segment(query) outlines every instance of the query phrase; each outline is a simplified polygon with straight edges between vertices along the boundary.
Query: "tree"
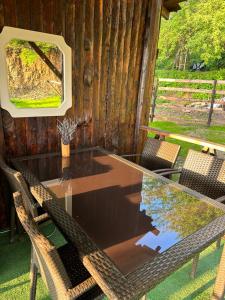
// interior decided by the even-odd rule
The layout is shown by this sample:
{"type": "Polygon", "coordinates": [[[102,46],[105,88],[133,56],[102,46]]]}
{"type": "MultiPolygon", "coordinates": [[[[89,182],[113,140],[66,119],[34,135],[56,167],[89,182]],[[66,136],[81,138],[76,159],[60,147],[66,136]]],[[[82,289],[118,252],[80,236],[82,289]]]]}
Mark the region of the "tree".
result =
{"type": "Polygon", "coordinates": [[[196,61],[204,61],[207,65],[211,66],[222,59],[224,59],[225,51],[225,0],[190,0],[183,3],[180,11],[172,14],[170,20],[162,20],[161,31],[159,46],[160,51],[159,60],[159,66],[162,66],[166,64],[177,66],[183,65],[188,56],[189,63],[196,61]]]}

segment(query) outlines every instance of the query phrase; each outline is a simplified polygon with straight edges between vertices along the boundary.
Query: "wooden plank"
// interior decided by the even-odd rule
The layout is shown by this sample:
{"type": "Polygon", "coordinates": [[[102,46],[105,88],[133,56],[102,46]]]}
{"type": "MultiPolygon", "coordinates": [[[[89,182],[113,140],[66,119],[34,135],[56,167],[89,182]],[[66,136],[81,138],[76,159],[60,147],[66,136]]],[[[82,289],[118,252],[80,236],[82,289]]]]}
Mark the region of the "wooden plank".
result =
{"type": "Polygon", "coordinates": [[[114,98],[116,78],[117,55],[118,39],[119,22],[120,12],[120,1],[113,1],[112,14],[111,34],[110,43],[110,61],[109,65],[107,82],[106,103],[106,137],[105,144],[107,149],[113,150],[113,142],[112,140],[113,136],[113,132],[115,129],[115,118],[114,120],[115,111],[114,98]]]}
{"type": "Polygon", "coordinates": [[[114,148],[118,149],[120,147],[119,143],[120,123],[120,110],[121,104],[122,82],[123,71],[124,57],[124,42],[126,31],[126,16],[127,2],[126,0],[122,0],[121,2],[120,9],[120,15],[119,26],[118,37],[117,56],[116,77],[115,87],[114,100],[114,104],[117,109],[115,110],[114,117],[114,131],[112,134],[112,141],[114,148]]]}
{"type": "Polygon", "coordinates": [[[109,53],[110,41],[111,27],[112,17],[111,19],[112,11],[112,0],[107,0],[109,1],[103,1],[103,25],[102,46],[102,51],[101,72],[101,88],[100,109],[100,124],[101,124],[99,128],[99,145],[101,146],[105,146],[106,124],[106,112],[107,90],[107,83],[109,64],[109,58],[110,60],[109,53]]]}
{"type": "MultiPolygon", "coordinates": [[[[187,88],[183,88],[167,87],[159,87],[158,90],[162,91],[166,91],[181,92],[198,93],[202,93],[211,94],[212,92],[212,90],[203,89],[187,88]]],[[[217,89],[216,94],[221,95],[225,95],[225,90],[218,90],[217,89]]]]}
{"type": "Polygon", "coordinates": [[[218,80],[214,80],[214,83],[212,93],[211,102],[210,106],[208,119],[207,126],[210,126],[212,119],[213,112],[215,100],[216,93],[217,81],[218,80]]]}
{"type": "Polygon", "coordinates": [[[136,63],[138,46],[139,38],[138,40],[139,35],[139,31],[141,22],[141,16],[143,3],[140,1],[135,1],[134,11],[133,18],[133,23],[131,37],[131,41],[132,41],[130,49],[130,60],[128,74],[129,74],[128,79],[126,94],[126,99],[127,103],[126,106],[126,122],[128,125],[125,129],[125,133],[126,137],[124,145],[124,151],[125,153],[129,152],[131,145],[133,145],[133,139],[134,123],[131,127],[133,118],[132,114],[135,114],[135,106],[134,91],[135,85],[134,81],[136,68],[136,63]]]}
{"type": "Polygon", "coordinates": [[[103,20],[103,0],[95,0],[94,24],[94,48],[93,52],[94,58],[94,71],[93,94],[93,113],[92,117],[93,127],[92,144],[97,146],[98,142],[99,130],[99,126],[101,125],[99,121],[100,100],[101,78],[101,66],[102,46],[102,42],[103,20]]]}
{"type": "Polygon", "coordinates": [[[168,132],[168,131],[158,129],[149,127],[147,126],[141,126],[140,129],[148,132],[152,132],[161,136],[171,138],[178,140],[183,141],[190,143],[197,144],[195,145],[200,145],[204,147],[208,147],[208,148],[217,150],[225,152],[225,145],[220,144],[211,142],[201,139],[194,137],[177,134],[168,132]]]}
{"type": "Polygon", "coordinates": [[[128,80],[129,76],[128,73],[129,69],[130,57],[131,52],[130,51],[132,41],[131,40],[132,25],[134,10],[134,1],[132,0],[127,2],[126,31],[124,42],[124,52],[123,63],[122,84],[121,92],[120,99],[121,97],[120,112],[120,127],[119,138],[120,152],[121,150],[123,154],[125,150],[125,141],[127,137],[126,134],[127,126],[129,126],[126,122],[126,118],[127,100],[126,96],[128,80]]]}
{"type": "Polygon", "coordinates": [[[185,83],[194,83],[205,84],[203,83],[208,84],[212,84],[213,86],[213,80],[204,80],[188,79],[180,79],[164,78],[159,78],[159,80],[158,78],[159,82],[170,82],[185,83]]]}
{"type": "Polygon", "coordinates": [[[164,6],[162,6],[162,10],[161,14],[162,16],[163,17],[167,20],[169,20],[170,13],[166,7],[164,6]]]}
{"type": "MultiPolygon", "coordinates": [[[[181,79],[165,78],[158,78],[159,82],[169,82],[186,83],[194,83],[205,84],[203,83],[208,84],[212,84],[213,86],[214,80],[207,80],[191,79],[181,79]]],[[[225,80],[217,80],[218,84],[225,84],[225,80]]]]}
{"type": "Polygon", "coordinates": [[[144,41],[143,52],[142,62],[140,74],[139,88],[138,95],[137,107],[136,116],[136,120],[134,138],[134,152],[136,152],[136,150],[138,143],[139,130],[141,122],[142,113],[142,109],[144,101],[144,96],[147,78],[147,74],[149,65],[150,47],[151,35],[151,11],[152,7],[150,1],[148,4],[148,12],[146,20],[145,31],[144,41]]]}
{"type": "Polygon", "coordinates": [[[84,45],[84,87],[83,85],[84,91],[84,95],[83,99],[84,103],[84,120],[91,120],[84,127],[84,145],[88,147],[91,146],[91,138],[93,129],[92,126],[92,110],[93,88],[93,79],[94,75],[93,64],[93,55],[94,25],[94,0],[86,1],[85,22],[84,45]]]}
{"type": "MultiPolygon", "coordinates": [[[[62,35],[64,38],[66,43],[70,46],[71,46],[71,41],[74,37],[74,26],[71,21],[71,17],[66,14],[68,10],[72,16],[74,13],[74,8],[75,4],[70,5],[70,1],[60,0],[55,0],[57,1],[53,1],[53,33],[57,35],[62,35]],[[69,33],[67,29],[67,28],[69,28],[69,33]],[[67,21],[65,25],[65,20],[67,21]]],[[[52,141],[48,136],[48,147],[52,147],[49,145],[52,145],[53,151],[60,151],[61,149],[61,139],[58,133],[57,128],[57,120],[61,120],[62,121],[64,117],[55,117],[55,119],[48,120],[48,124],[51,126],[53,135],[54,135],[54,141],[52,135],[52,141]]],[[[66,116],[70,115],[70,113],[74,109],[70,109],[70,110],[66,112],[66,116]]],[[[74,107],[74,96],[73,94],[72,104],[72,108],[74,107]]],[[[74,143],[71,143],[71,147],[74,148],[74,143]]],[[[74,52],[72,52],[72,59],[74,55],[74,52]]],[[[74,85],[72,85],[73,90],[74,89],[74,85]]],[[[72,72],[72,76],[74,75],[72,72]]],[[[75,18],[75,16],[72,17],[75,18]]],[[[74,67],[73,70],[74,72],[74,67]]]]}
{"type": "MultiPolygon", "coordinates": [[[[75,87],[75,105],[77,120],[83,121],[83,109],[84,111],[83,103],[83,94],[84,90],[83,86],[84,64],[84,44],[85,22],[85,1],[75,1],[75,31],[76,29],[75,38],[75,58],[74,56],[75,64],[75,79],[74,83],[75,87]]],[[[84,138],[83,127],[81,126],[78,130],[76,136],[77,143],[80,147],[84,142],[84,138]]]]}
{"type": "Polygon", "coordinates": [[[160,26],[161,14],[162,0],[152,1],[148,4],[151,6],[150,23],[149,52],[148,66],[145,86],[144,89],[144,93],[142,101],[138,102],[136,117],[135,131],[134,146],[134,152],[139,152],[142,147],[143,149],[143,143],[145,139],[145,133],[139,136],[139,130],[137,130],[141,124],[148,124],[149,120],[149,114],[151,102],[154,79],[155,66],[157,54],[157,48],[159,36],[159,30],[160,26]]]}
{"type": "MultiPolygon", "coordinates": [[[[140,28],[139,33],[138,46],[139,44],[138,50],[136,64],[136,68],[134,76],[134,81],[133,100],[134,98],[133,106],[131,114],[131,119],[130,123],[131,131],[131,140],[133,145],[134,137],[135,133],[136,113],[138,102],[139,83],[140,77],[140,73],[142,60],[143,48],[143,39],[145,32],[145,27],[146,17],[148,10],[148,6],[149,0],[142,2],[142,11],[140,28]]],[[[134,150],[132,145],[130,150],[128,151],[133,153],[134,150]]]]}

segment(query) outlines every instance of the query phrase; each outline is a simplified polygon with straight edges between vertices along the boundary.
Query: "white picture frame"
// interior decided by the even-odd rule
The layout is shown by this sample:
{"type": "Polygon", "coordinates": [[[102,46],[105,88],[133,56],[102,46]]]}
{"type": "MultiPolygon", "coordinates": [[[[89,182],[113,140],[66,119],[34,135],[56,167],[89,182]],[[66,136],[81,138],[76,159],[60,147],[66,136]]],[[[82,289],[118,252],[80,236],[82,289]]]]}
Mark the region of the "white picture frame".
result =
{"type": "Polygon", "coordinates": [[[1,107],[9,112],[12,117],[15,118],[26,117],[61,116],[65,115],[66,111],[72,106],[72,52],[70,47],[66,44],[64,39],[62,36],[34,31],[33,31],[5,26],[2,31],[0,35],[0,99],[1,107]],[[10,94],[9,92],[6,55],[6,45],[13,39],[17,39],[36,42],[42,42],[51,43],[57,46],[63,54],[63,100],[61,104],[58,108],[17,108],[10,100],[10,94]]]}

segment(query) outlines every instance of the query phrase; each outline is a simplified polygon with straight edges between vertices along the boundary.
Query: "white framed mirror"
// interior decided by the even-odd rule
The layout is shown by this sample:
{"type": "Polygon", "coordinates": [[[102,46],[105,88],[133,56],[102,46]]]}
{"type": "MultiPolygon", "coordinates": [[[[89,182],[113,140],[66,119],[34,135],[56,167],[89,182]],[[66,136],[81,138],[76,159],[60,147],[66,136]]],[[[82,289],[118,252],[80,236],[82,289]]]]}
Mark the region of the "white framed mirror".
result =
{"type": "Polygon", "coordinates": [[[60,116],[65,115],[66,111],[72,106],[72,58],[71,48],[65,42],[64,37],[56,35],[9,27],[4,27],[0,35],[0,93],[1,107],[9,112],[13,118],[24,117],[53,116],[60,116]]]}

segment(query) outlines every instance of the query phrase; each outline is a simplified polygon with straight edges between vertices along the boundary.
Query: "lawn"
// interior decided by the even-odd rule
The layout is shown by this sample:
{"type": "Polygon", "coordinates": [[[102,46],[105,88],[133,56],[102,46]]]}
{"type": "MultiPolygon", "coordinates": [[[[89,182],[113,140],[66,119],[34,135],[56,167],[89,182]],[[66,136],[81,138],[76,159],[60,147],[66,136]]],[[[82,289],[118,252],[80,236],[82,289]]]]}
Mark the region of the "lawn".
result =
{"type": "Polygon", "coordinates": [[[56,108],[60,106],[61,102],[61,97],[59,96],[51,96],[47,97],[39,99],[29,99],[17,98],[11,98],[11,102],[16,105],[17,108],[56,108]]]}
{"type": "MultiPolygon", "coordinates": [[[[173,274],[160,284],[148,294],[148,300],[209,300],[211,295],[216,273],[216,269],[221,255],[222,247],[218,250],[214,243],[202,253],[196,277],[194,280],[190,279],[189,274],[191,270],[191,262],[187,263],[183,267],[173,274]]],[[[30,252],[30,243],[28,238],[25,234],[19,239],[12,244],[9,243],[9,239],[7,233],[0,233],[0,300],[23,300],[29,298],[29,274],[30,252]]],[[[51,235],[51,240],[58,245],[65,243],[59,232],[54,230],[54,225],[50,224],[41,229],[47,235],[51,235]]],[[[41,278],[39,277],[38,282],[37,295],[36,300],[49,300],[50,298],[47,290],[41,278]]]]}
{"type": "MultiPolygon", "coordinates": [[[[152,127],[168,131],[174,133],[176,133],[186,135],[193,136],[216,143],[225,144],[225,126],[213,126],[209,127],[202,125],[185,125],[177,124],[173,122],[165,121],[156,121],[148,125],[152,127]]],[[[181,145],[181,149],[180,156],[184,158],[186,157],[187,153],[190,148],[196,150],[201,150],[202,147],[197,145],[177,140],[168,138],[167,141],[170,141],[177,144],[181,145]]]]}

